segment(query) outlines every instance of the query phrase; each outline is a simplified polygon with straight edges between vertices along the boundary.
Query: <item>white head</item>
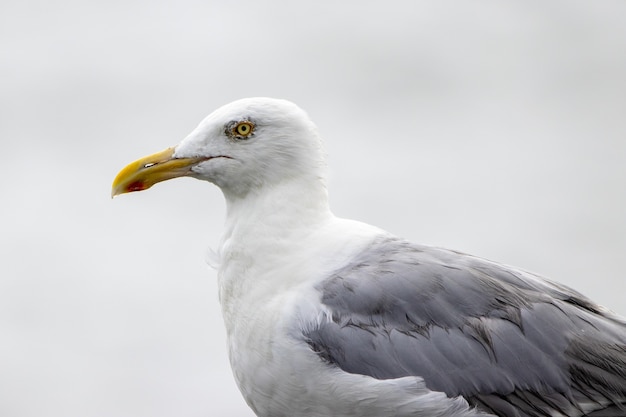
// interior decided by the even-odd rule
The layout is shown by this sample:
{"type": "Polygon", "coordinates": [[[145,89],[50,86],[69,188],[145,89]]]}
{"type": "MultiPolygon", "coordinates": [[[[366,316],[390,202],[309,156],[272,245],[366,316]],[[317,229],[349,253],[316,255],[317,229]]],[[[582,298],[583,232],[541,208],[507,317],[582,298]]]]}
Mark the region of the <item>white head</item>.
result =
{"type": "Polygon", "coordinates": [[[113,184],[112,195],[144,190],[161,181],[181,176],[189,176],[212,182],[219,186],[228,198],[243,198],[251,192],[293,181],[302,181],[323,186],[326,171],[324,153],[315,126],[304,111],[289,101],[269,98],[249,98],[236,101],[219,108],[202,121],[197,128],[177,146],[131,163],[119,173],[113,184]]]}

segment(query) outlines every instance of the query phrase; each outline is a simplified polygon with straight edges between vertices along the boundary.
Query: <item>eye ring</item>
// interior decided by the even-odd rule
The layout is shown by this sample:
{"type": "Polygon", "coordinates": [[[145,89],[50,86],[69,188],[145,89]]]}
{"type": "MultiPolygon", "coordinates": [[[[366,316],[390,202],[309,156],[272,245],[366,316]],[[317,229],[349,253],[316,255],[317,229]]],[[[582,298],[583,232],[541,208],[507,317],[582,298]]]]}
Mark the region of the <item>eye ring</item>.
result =
{"type": "Polygon", "coordinates": [[[247,138],[253,133],[255,125],[249,121],[239,121],[232,129],[232,133],[234,137],[241,138],[247,138]]]}

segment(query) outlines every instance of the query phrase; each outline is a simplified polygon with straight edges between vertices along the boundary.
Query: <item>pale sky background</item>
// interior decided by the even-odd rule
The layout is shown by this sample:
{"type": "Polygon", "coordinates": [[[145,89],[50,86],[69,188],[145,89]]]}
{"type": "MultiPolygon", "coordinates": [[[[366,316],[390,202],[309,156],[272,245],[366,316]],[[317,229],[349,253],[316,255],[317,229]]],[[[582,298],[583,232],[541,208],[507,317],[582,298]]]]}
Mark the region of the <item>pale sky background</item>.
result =
{"type": "Polygon", "coordinates": [[[336,214],[372,223],[413,241],[448,247],[534,271],[575,288],[621,314],[626,314],[626,216],[626,4],[623,0],[423,1],[216,1],[167,0],[81,1],[1,0],[0,5],[0,136],[2,143],[0,241],[0,415],[4,417],[252,417],[231,377],[216,290],[216,275],[204,263],[205,249],[218,243],[224,215],[223,197],[215,186],[190,179],[174,180],[144,192],[109,199],[111,180],[127,162],[178,143],[210,111],[237,98],[262,95],[291,99],[309,112],[325,139],[331,165],[330,198],[336,214]]]}

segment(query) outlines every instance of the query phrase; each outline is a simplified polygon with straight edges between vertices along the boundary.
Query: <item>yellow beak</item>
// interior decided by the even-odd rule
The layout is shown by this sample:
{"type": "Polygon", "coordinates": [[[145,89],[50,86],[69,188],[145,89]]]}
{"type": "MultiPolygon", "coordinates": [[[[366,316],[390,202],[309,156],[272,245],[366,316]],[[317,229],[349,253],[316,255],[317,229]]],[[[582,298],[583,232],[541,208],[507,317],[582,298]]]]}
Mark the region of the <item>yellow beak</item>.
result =
{"type": "Polygon", "coordinates": [[[207,159],[206,157],[188,158],[173,158],[174,148],[169,148],[163,151],[140,159],[131,163],[125,167],[118,173],[113,182],[111,196],[114,197],[120,194],[148,189],[156,183],[178,177],[189,175],[194,165],[207,159]]]}

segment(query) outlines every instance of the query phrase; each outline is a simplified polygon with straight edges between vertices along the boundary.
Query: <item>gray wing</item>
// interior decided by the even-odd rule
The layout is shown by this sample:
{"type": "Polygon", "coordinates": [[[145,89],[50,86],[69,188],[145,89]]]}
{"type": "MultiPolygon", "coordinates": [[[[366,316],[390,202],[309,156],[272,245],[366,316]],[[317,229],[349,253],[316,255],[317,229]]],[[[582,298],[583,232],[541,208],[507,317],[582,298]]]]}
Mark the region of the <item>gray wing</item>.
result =
{"type": "Polygon", "coordinates": [[[525,272],[452,251],[414,245],[396,238],[386,237],[378,240],[349,265],[337,271],[319,286],[322,302],[333,315],[305,334],[307,342],[324,361],[347,372],[385,379],[413,376],[422,377],[429,389],[445,392],[450,397],[462,395],[471,404],[485,411],[501,416],[550,416],[555,415],[626,416],[626,324],[621,319],[572,290],[525,272]]]}

